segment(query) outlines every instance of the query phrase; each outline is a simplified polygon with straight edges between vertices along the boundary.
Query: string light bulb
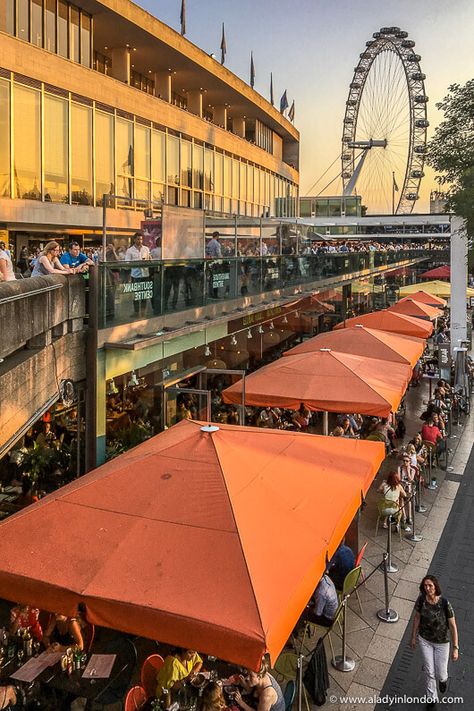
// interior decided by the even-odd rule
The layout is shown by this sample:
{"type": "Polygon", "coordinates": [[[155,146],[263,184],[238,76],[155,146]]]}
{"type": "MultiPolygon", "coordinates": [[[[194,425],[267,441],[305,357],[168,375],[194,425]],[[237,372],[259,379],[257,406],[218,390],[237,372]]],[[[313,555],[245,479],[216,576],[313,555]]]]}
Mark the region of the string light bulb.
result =
{"type": "Polygon", "coordinates": [[[211,356],[211,352],[210,348],[208,344],[206,344],[204,352],[204,355],[207,357],[211,356]]]}
{"type": "Polygon", "coordinates": [[[232,335],[230,342],[233,346],[237,345],[237,340],[235,336],[236,335],[232,335]]]}
{"type": "Polygon", "coordinates": [[[248,339],[252,339],[252,333],[251,329],[248,329],[247,338],[248,339]]]}

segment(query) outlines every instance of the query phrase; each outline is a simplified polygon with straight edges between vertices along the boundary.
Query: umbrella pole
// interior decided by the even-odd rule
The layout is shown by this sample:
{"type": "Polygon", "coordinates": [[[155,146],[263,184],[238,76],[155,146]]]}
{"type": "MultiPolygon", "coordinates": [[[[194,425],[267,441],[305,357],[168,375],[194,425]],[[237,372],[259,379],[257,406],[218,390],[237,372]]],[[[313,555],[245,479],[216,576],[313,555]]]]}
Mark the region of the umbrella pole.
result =
{"type": "Polygon", "coordinates": [[[304,658],[302,654],[299,654],[297,662],[298,674],[298,711],[302,711],[302,705],[303,683],[303,660],[304,658]]]}
{"type": "Polygon", "coordinates": [[[323,435],[328,435],[328,411],[323,411],[323,435]]]}

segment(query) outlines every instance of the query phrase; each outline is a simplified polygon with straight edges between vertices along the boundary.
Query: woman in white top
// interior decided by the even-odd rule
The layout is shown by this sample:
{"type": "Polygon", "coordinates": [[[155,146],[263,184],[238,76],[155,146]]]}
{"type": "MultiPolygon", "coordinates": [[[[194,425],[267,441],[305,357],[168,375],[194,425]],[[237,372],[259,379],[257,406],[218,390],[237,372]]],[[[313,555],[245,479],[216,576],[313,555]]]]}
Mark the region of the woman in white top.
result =
{"type": "MultiPolygon", "coordinates": [[[[382,511],[386,510],[389,511],[393,509],[397,512],[393,514],[397,523],[397,530],[399,529],[400,521],[402,514],[401,504],[406,497],[405,491],[401,483],[400,477],[397,472],[392,471],[388,475],[386,480],[382,482],[378,489],[378,492],[383,494],[383,498],[381,502],[379,502],[379,510],[382,511]]],[[[389,515],[385,515],[383,523],[383,528],[388,528],[387,520],[389,515]]]]}
{"type": "Polygon", "coordinates": [[[10,255],[5,248],[5,243],[0,242],[0,281],[11,281],[16,280],[10,255]]]}
{"type": "Polygon", "coordinates": [[[35,263],[31,276],[43,276],[51,274],[60,274],[64,275],[77,273],[74,268],[66,269],[59,260],[60,246],[56,241],[52,241],[47,244],[35,263]]]}

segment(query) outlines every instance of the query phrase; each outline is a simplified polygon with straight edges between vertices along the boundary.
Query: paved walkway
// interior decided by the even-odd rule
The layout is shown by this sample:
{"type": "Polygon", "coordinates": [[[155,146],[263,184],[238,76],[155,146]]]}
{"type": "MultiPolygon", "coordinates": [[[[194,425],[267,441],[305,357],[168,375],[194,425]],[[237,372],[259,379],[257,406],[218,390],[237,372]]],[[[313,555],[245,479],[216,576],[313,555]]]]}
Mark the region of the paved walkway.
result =
{"type": "MultiPolygon", "coordinates": [[[[393,559],[400,571],[389,576],[390,607],[399,613],[399,622],[389,624],[379,620],[376,613],[384,607],[384,587],[382,574],[378,569],[359,591],[362,604],[362,612],[354,595],[350,598],[347,625],[347,654],[357,662],[354,671],[345,673],[335,670],[330,663],[330,650],[327,646],[330,679],[327,706],[332,711],[381,711],[389,708],[418,710],[424,708],[424,704],[376,704],[377,696],[423,695],[420,654],[409,649],[410,622],[421,579],[429,571],[439,576],[443,591],[455,607],[460,631],[461,658],[454,669],[448,693],[464,697],[464,710],[474,708],[474,550],[469,543],[474,540],[474,454],[467,468],[474,437],[474,417],[470,416],[462,432],[454,426],[450,446],[454,451],[448,472],[435,471],[439,486],[436,491],[424,490],[424,499],[428,512],[416,515],[416,530],[424,537],[418,544],[393,534],[393,559]]],[[[389,470],[396,468],[398,462],[394,456],[388,457],[367,496],[367,505],[360,518],[360,542],[368,541],[363,567],[366,576],[380,564],[386,545],[386,531],[380,528],[376,537],[377,499],[376,488],[389,470]]],[[[427,389],[425,385],[410,392],[407,397],[406,442],[420,429],[419,415],[427,398],[427,389]]],[[[340,653],[341,641],[336,631],[333,636],[336,655],[340,653]]]]}

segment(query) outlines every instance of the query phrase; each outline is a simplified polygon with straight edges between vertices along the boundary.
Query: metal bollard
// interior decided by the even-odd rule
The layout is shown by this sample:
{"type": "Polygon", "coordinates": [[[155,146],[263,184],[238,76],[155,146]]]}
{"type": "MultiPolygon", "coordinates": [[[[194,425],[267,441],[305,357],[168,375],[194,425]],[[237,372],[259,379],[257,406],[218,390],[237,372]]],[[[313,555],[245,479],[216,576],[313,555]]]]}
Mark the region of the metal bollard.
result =
{"type": "Polygon", "coordinates": [[[350,596],[344,596],[342,613],[343,617],[342,632],[342,654],[335,657],[332,661],[333,666],[338,670],[344,672],[351,672],[355,667],[355,662],[353,659],[346,656],[346,619],[347,601],[350,596]]]}
{"type": "Polygon", "coordinates": [[[394,610],[389,607],[388,573],[388,567],[387,563],[388,559],[388,555],[387,552],[384,552],[382,566],[383,566],[384,578],[385,602],[385,608],[378,611],[377,615],[379,619],[388,623],[393,623],[398,621],[399,617],[398,613],[394,610]]]}
{"type": "Polygon", "coordinates": [[[421,476],[419,476],[417,482],[417,503],[415,506],[415,510],[418,512],[423,513],[427,511],[427,509],[422,502],[422,491],[421,476]]]}
{"type": "Polygon", "coordinates": [[[420,535],[415,533],[415,503],[414,494],[412,494],[409,503],[410,517],[412,521],[412,527],[411,532],[405,537],[412,542],[418,542],[424,539],[420,535]]]}
{"type": "Polygon", "coordinates": [[[398,567],[394,564],[393,564],[391,559],[392,545],[391,537],[392,535],[392,515],[389,515],[388,518],[387,544],[387,572],[394,573],[398,572],[398,567]]]}
{"type": "Polygon", "coordinates": [[[439,487],[437,487],[436,478],[432,477],[433,461],[434,457],[433,450],[430,448],[428,452],[428,458],[429,482],[427,486],[427,489],[431,490],[435,490],[439,487]]]}

